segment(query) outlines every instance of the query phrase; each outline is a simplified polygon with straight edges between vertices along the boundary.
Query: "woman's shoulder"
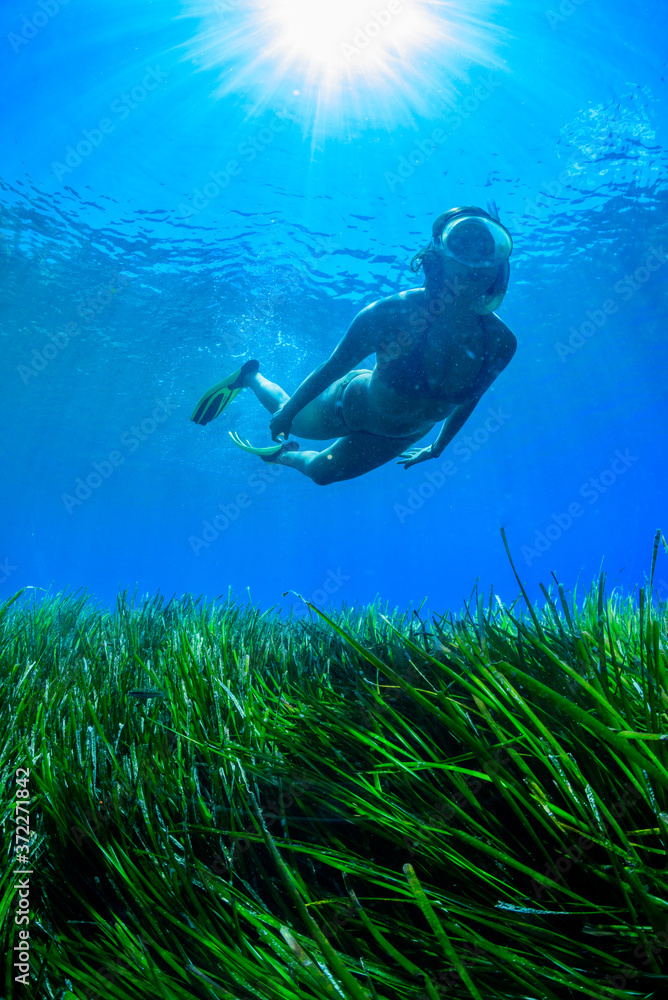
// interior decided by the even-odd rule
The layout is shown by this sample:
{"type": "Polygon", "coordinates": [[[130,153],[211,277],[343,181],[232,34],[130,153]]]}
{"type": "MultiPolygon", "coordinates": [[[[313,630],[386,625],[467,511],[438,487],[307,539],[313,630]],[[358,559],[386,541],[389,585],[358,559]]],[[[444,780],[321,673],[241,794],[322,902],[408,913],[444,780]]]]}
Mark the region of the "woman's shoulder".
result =
{"type": "Polygon", "coordinates": [[[517,346],[517,339],[508,326],[493,312],[482,317],[485,328],[493,337],[494,347],[494,352],[497,357],[502,357],[509,361],[515,353],[517,346]]]}
{"type": "Polygon", "coordinates": [[[411,313],[424,295],[424,288],[415,288],[396,293],[377,300],[362,309],[358,316],[367,316],[371,318],[381,318],[385,319],[395,316],[400,316],[411,313]]]}

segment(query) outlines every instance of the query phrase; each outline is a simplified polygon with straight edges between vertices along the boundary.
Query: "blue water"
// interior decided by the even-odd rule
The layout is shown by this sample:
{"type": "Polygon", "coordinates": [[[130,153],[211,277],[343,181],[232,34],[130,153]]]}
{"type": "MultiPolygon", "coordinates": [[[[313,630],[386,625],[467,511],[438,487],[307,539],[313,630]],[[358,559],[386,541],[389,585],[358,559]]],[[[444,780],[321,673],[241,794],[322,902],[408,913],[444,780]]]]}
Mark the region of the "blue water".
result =
{"type": "MultiPolygon", "coordinates": [[[[393,21],[417,11],[429,23],[420,36],[397,43],[366,27],[382,2],[363,10],[342,41],[356,51],[327,77],[322,64],[284,46],[281,22],[295,2],[155,3],[5,0],[0,11],[3,127],[0,198],[2,385],[0,599],[25,586],[49,589],[88,587],[101,602],[112,602],[120,586],[152,593],[238,594],[263,606],[304,608],[291,591],[322,604],[374,600],[458,610],[477,584],[511,602],[518,592],[499,534],[504,526],[518,570],[532,598],[555,576],[570,590],[606,569],[610,584],[632,590],[649,568],[654,530],[668,527],[666,496],[668,178],[665,37],[668,17],[660,0],[638,5],[600,0],[499,4],[394,3],[393,21]],[[394,462],[355,480],[320,488],[289,468],[263,480],[264,464],[232,446],[227,431],[269,445],[268,416],[250,392],[243,392],[220,418],[204,428],[189,422],[190,411],[204,390],[252,356],[289,393],[327,357],[361,307],[419,282],[407,262],[428,239],[433,218],[456,204],[484,204],[494,198],[515,240],[509,291],[498,313],[519,339],[518,351],[444,455],[456,471],[427,482],[437,463],[405,470],[394,462]]],[[[668,597],[668,559],[662,551],[656,574],[668,597]]]]}

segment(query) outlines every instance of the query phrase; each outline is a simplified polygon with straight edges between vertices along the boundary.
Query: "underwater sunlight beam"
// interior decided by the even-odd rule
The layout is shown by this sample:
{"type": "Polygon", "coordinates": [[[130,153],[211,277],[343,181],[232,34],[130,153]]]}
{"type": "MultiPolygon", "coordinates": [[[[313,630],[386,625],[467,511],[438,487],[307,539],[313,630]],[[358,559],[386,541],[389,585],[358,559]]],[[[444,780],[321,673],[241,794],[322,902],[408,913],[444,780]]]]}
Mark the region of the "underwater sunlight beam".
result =
{"type": "Polygon", "coordinates": [[[255,110],[297,94],[301,100],[291,103],[305,124],[330,117],[361,122],[374,119],[390,128],[399,120],[412,121],[413,112],[430,114],[430,92],[451,93],[458,81],[466,80],[472,62],[496,69],[500,64],[493,51],[499,35],[486,14],[492,4],[489,0],[470,0],[466,11],[448,0],[244,0],[230,0],[214,4],[209,0],[191,0],[187,16],[197,16],[201,22],[200,32],[192,41],[190,57],[204,68],[220,69],[218,97],[239,92],[255,103],[255,110]]]}
{"type": "Polygon", "coordinates": [[[319,4],[308,0],[269,0],[265,8],[267,23],[274,29],[276,49],[293,64],[306,66],[309,75],[318,74],[329,83],[342,76],[353,76],[358,72],[381,75],[394,59],[406,56],[428,37],[430,21],[424,5],[418,0],[388,0],[385,6],[366,0],[320,0],[319,4]]]}

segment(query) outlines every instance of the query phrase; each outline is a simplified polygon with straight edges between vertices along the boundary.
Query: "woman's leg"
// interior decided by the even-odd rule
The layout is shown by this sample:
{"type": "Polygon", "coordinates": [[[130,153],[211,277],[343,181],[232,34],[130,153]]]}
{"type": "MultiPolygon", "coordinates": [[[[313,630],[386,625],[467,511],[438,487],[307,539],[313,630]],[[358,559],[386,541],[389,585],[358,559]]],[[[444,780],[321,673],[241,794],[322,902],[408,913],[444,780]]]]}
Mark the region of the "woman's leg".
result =
{"type": "MultiPolygon", "coordinates": [[[[335,412],[335,402],[341,380],[339,380],[308,404],[296,415],[291,428],[291,433],[298,437],[314,440],[324,440],[340,437],[343,427],[335,412]]],[[[262,405],[273,414],[290,398],[284,390],[258,373],[246,377],[245,385],[251,388],[262,405]]]]}
{"type": "MultiPolygon", "coordinates": [[[[286,451],[275,463],[295,468],[320,486],[355,478],[383,465],[402,454],[424,436],[424,432],[412,437],[394,438],[356,432],[337,439],[331,446],[321,451],[286,451]]],[[[341,433],[339,420],[335,412],[336,397],[341,380],[339,380],[297,414],[290,431],[296,436],[317,440],[337,437],[341,433]]],[[[245,384],[252,389],[261,403],[273,414],[290,398],[280,387],[257,373],[247,377],[245,384]]]]}
{"type": "Polygon", "coordinates": [[[311,479],[318,485],[325,485],[358,477],[389,462],[393,458],[398,457],[423,437],[423,433],[416,437],[404,438],[387,438],[358,431],[338,440],[332,446],[321,451],[287,451],[277,459],[276,463],[294,468],[311,479]]]}
{"type": "Polygon", "coordinates": [[[244,381],[244,385],[252,389],[258,399],[267,410],[272,414],[276,412],[290,397],[282,388],[266,379],[258,372],[246,377],[244,381]]]}

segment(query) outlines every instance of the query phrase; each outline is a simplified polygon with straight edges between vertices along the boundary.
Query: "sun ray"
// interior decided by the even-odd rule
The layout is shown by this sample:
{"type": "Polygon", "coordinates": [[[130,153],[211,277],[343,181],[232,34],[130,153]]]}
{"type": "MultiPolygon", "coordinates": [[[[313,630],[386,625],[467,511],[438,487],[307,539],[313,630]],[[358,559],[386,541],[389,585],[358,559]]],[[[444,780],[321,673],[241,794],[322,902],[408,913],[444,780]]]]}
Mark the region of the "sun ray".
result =
{"type": "Polygon", "coordinates": [[[489,68],[498,68],[502,65],[495,53],[501,34],[484,15],[488,15],[492,0],[470,0],[466,11],[448,0],[243,0],[223,0],[190,0],[183,16],[200,18],[200,29],[190,46],[189,56],[206,69],[220,69],[218,98],[237,92],[253,103],[255,111],[285,99],[287,95],[300,94],[301,115],[320,128],[330,117],[340,125],[374,120],[388,126],[411,123],[413,114],[429,114],[431,92],[452,96],[459,81],[466,79],[472,63],[489,68]]]}

